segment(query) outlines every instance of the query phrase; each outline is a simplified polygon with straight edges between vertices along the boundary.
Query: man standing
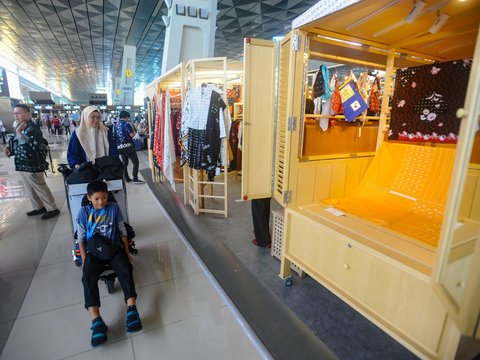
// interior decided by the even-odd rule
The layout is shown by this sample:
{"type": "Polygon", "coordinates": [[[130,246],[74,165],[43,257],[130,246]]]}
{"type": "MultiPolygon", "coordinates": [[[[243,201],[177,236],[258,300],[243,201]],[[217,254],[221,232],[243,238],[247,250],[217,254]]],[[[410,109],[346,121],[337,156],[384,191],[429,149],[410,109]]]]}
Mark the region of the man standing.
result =
{"type": "Polygon", "coordinates": [[[6,128],[5,128],[2,120],[0,120],[0,129],[2,138],[2,142],[4,146],[6,143],[6,128]]]}
{"type": "Polygon", "coordinates": [[[13,145],[13,149],[5,147],[5,154],[9,157],[14,154],[15,170],[19,172],[24,182],[26,191],[32,204],[34,210],[26,213],[27,216],[31,216],[42,215],[41,219],[48,219],[57,216],[60,212],[56,205],[52,194],[48,186],[45,181],[44,171],[49,168],[46,159],[46,145],[40,129],[31,118],[30,110],[28,106],[24,104],[19,104],[14,107],[13,113],[17,123],[13,145]]]}
{"type": "Polygon", "coordinates": [[[144,182],[138,179],[139,162],[134,145],[133,138],[135,135],[135,131],[132,125],[127,121],[130,117],[130,113],[124,110],[120,112],[120,119],[114,126],[114,133],[118,150],[124,165],[124,176],[126,181],[136,184],[143,184],[144,182]],[[132,181],[128,174],[128,168],[129,159],[132,161],[133,167],[132,173],[133,177],[132,181]]]}
{"type": "Polygon", "coordinates": [[[62,123],[63,127],[64,125],[65,130],[65,134],[67,137],[68,138],[71,134],[70,127],[71,125],[70,120],[67,113],[64,117],[62,123]]]}

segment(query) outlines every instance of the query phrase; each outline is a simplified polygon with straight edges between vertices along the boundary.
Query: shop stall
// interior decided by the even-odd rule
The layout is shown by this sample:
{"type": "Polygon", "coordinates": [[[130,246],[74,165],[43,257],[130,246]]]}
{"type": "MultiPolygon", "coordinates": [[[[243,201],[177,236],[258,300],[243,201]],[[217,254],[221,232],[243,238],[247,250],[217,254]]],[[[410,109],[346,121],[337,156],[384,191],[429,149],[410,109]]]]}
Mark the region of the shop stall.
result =
{"type": "MultiPolygon", "coordinates": [[[[277,61],[276,126],[273,196],[286,208],[280,276],[291,286],[290,266],[292,262],[422,358],[453,359],[469,341],[479,337],[478,322],[480,306],[480,207],[480,146],[478,133],[480,73],[480,43],[478,39],[480,5],[478,1],[453,3],[443,1],[407,2],[392,1],[388,3],[367,0],[344,2],[322,1],[293,22],[294,30],[279,43],[277,61]],[[374,85],[380,90],[378,114],[367,115],[359,81],[339,78],[339,86],[330,87],[332,104],[336,95],[344,107],[340,113],[305,114],[308,91],[308,61],[312,59],[330,63],[354,66],[384,71],[384,77],[374,85]],[[449,14],[448,20],[437,25],[438,12],[449,14]],[[439,86],[431,79],[443,79],[439,86]]],[[[324,98],[320,102],[325,107],[328,99],[324,98]]]]}
{"type": "Polygon", "coordinates": [[[154,177],[158,181],[168,180],[174,190],[180,167],[183,169],[183,181],[184,203],[191,206],[195,214],[208,213],[228,216],[228,171],[233,154],[228,139],[232,117],[240,121],[241,90],[243,78],[242,63],[237,61],[228,61],[223,57],[218,58],[194,59],[178,65],[147,86],[146,93],[151,99],[149,109],[149,118],[152,136],[149,154],[150,162],[154,177]],[[223,105],[216,115],[216,121],[209,115],[212,96],[217,96],[218,103],[223,105]],[[211,153],[204,149],[213,149],[211,153]]]}

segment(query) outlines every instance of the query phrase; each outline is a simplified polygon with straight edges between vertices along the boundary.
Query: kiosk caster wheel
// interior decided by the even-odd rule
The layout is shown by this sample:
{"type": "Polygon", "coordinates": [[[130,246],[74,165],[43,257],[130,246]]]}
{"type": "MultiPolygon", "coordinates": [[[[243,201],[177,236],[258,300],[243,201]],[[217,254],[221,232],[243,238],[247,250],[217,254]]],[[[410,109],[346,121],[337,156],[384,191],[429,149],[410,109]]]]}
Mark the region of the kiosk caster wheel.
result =
{"type": "Polygon", "coordinates": [[[287,287],[291,287],[293,283],[293,279],[292,276],[289,276],[284,279],[285,283],[286,288],[287,287]]]}

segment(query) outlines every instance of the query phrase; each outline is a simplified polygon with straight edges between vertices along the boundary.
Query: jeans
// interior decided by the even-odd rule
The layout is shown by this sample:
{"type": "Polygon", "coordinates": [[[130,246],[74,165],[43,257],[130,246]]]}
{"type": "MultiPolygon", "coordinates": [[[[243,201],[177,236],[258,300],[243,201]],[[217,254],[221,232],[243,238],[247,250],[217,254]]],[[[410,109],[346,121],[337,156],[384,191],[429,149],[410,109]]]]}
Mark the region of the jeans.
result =
{"type": "Polygon", "coordinates": [[[132,162],[133,166],[132,174],[133,176],[133,180],[137,180],[138,178],[139,162],[137,154],[135,149],[134,148],[133,144],[130,146],[125,148],[119,149],[119,153],[121,157],[121,159],[124,165],[124,178],[127,179],[129,178],[127,166],[128,167],[129,162],[129,158],[132,162]]]}
{"type": "Polygon", "coordinates": [[[136,298],[137,296],[135,289],[135,285],[133,277],[133,267],[128,259],[124,249],[120,248],[117,252],[113,257],[113,258],[107,261],[101,260],[88,253],[86,254],[85,263],[83,267],[83,273],[82,280],[84,291],[85,309],[94,306],[100,306],[100,300],[98,284],[99,277],[104,270],[106,265],[109,264],[112,270],[114,270],[124,293],[124,297],[125,301],[132,297],[136,298]]]}

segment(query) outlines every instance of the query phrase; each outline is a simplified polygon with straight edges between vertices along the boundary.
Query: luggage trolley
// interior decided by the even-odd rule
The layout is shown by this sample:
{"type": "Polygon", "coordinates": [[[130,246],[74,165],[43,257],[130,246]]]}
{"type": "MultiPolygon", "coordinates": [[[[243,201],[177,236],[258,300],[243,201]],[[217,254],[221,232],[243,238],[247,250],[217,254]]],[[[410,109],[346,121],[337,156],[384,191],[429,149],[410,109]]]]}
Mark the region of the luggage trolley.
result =
{"type": "MultiPolygon", "coordinates": [[[[70,221],[74,242],[72,250],[72,256],[73,260],[77,266],[81,266],[82,262],[77,237],[77,218],[79,210],[85,203],[82,204],[86,198],[87,192],[87,187],[88,183],[70,184],[66,181],[69,172],[63,164],[58,170],[64,175],[64,180],[67,203],[70,215],[70,221]]],[[[106,182],[108,187],[109,197],[109,201],[116,201],[124,217],[124,221],[129,224],[128,208],[127,203],[127,193],[125,183],[123,179],[118,179],[114,180],[107,180],[106,182]]],[[[114,291],[114,285],[116,276],[113,270],[107,268],[100,277],[100,279],[105,282],[108,292],[111,293],[114,291]]],[[[129,236],[129,252],[133,254],[137,253],[134,243],[129,236]]]]}

